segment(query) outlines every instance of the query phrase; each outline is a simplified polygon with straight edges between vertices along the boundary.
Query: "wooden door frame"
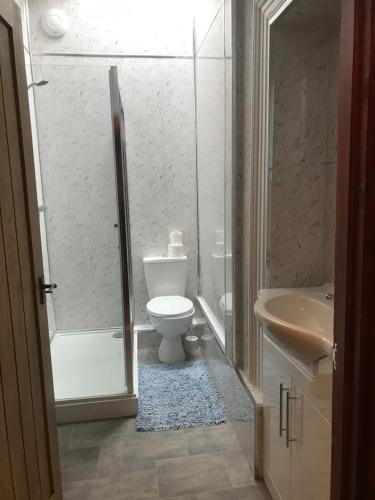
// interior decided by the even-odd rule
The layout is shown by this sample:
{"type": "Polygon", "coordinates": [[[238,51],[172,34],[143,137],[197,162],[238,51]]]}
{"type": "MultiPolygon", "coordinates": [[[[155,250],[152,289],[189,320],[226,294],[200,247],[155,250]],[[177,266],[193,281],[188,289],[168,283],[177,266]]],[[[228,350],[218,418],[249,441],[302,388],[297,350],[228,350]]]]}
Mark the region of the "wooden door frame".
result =
{"type": "MultiPolygon", "coordinates": [[[[20,153],[22,165],[22,178],[26,216],[25,246],[28,245],[31,256],[31,288],[33,288],[33,302],[28,305],[35,311],[36,323],[34,327],[39,333],[38,338],[32,338],[33,342],[29,344],[29,354],[31,382],[33,387],[33,403],[38,400],[42,401],[42,414],[35,415],[35,425],[40,426],[46,422],[46,436],[49,455],[49,473],[52,480],[53,493],[50,499],[57,500],[62,498],[59,462],[59,455],[56,431],[56,422],[54,394],[46,306],[39,301],[39,276],[43,275],[43,268],[35,174],[33,152],[26,73],[20,8],[14,0],[1,0],[0,15],[2,19],[8,27],[10,42],[12,46],[12,69],[14,81],[14,88],[17,111],[15,119],[19,135],[20,153]]],[[[37,455],[34,460],[39,460],[37,455]]]]}
{"type": "Polygon", "coordinates": [[[331,500],[365,500],[375,498],[375,330],[372,320],[375,309],[373,284],[375,279],[375,88],[374,81],[375,59],[375,3],[371,0],[342,0],[341,61],[340,71],[337,194],[335,286],[335,340],[337,344],[337,368],[333,377],[333,419],[331,500]]]}

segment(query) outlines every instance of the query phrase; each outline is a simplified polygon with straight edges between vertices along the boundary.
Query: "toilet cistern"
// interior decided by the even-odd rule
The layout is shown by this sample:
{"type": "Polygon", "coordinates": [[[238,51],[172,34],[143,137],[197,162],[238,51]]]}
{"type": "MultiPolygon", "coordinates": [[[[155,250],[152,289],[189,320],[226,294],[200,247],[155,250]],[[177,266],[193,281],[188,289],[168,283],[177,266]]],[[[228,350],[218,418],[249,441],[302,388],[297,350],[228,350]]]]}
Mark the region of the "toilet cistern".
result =
{"type": "MultiPolygon", "coordinates": [[[[159,359],[166,363],[175,363],[183,361],[185,357],[181,336],[189,330],[195,311],[193,303],[190,299],[184,297],[185,293],[187,274],[187,256],[178,257],[147,257],[143,258],[145,277],[149,298],[146,308],[153,326],[163,337],[159,349],[159,359]]],[[[178,246],[181,241],[177,241],[178,246]]]]}

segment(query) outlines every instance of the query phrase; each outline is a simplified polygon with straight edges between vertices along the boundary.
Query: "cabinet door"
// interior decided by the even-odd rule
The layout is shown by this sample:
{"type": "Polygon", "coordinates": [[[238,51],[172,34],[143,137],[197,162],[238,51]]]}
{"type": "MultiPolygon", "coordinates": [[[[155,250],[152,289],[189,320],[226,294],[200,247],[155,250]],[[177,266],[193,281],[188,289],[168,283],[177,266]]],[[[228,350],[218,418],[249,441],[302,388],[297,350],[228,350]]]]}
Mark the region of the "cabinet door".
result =
{"type": "Polygon", "coordinates": [[[291,444],[291,498],[294,500],[329,500],[330,496],[330,476],[331,454],[331,426],[329,423],[298,388],[294,386],[292,395],[297,398],[290,401],[291,407],[292,419],[290,432],[292,441],[291,444]]]}
{"type": "Polygon", "coordinates": [[[287,389],[291,389],[291,380],[275,362],[265,349],[263,351],[263,395],[264,399],[263,416],[263,459],[264,479],[272,494],[275,499],[289,500],[290,496],[290,449],[286,445],[286,397],[287,389]],[[284,390],[280,390],[280,384],[284,390]]]}

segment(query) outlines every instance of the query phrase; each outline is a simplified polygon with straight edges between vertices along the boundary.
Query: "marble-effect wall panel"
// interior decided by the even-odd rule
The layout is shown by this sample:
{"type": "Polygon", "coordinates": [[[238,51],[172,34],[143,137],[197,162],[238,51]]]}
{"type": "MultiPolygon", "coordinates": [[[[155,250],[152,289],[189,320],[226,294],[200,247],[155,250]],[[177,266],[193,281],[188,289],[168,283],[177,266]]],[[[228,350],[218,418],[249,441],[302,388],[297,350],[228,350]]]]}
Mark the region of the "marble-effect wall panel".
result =
{"type": "Polygon", "coordinates": [[[196,3],[194,11],[195,21],[196,43],[197,49],[199,50],[203,43],[217,14],[221,8],[224,0],[205,0],[197,2],[196,3]]]}
{"type": "MultiPolygon", "coordinates": [[[[91,177],[90,198],[103,197],[103,204],[109,204],[102,215],[98,214],[97,229],[103,227],[108,246],[99,254],[95,248],[95,231],[91,231],[92,240],[84,240],[88,251],[92,246],[98,258],[95,275],[91,287],[95,289],[100,279],[107,280],[101,287],[106,293],[105,311],[95,304],[103,298],[101,293],[90,294],[86,305],[83,297],[81,307],[74,307],[66,295],[62,298],[62,286],[56,296],[56,308],[61,308],[57,325],[59,330],[117,326],[121,324],[120,298],[117,243],[117,233],[113,227],[117,217],[115,202],[116,198],[113,174],[112,142],[108,88],[108,70],[110,64],[118,65],[119,83],[125,114],[130,213],[135,324],[143,324],[148,322],[145,306],[148,299],[142,261],[143,256],[165,255],[167,251],[168,233],[176,229],[183,231],[186,253],[189,259],[187,294],[191,298],[196,295],[197,279],[196,178],[195,173],[194,94],[193,61],[181,59],[79,59],[80,66],[75,66],[77,58],[34,57],[40,78],[48,78],[52,84],[57,76],[61,83],[54,105],[65,118],[66,134],[57,141],[58,147],[52,143],[57,130],[64,130],[60,122],[49,121],[52,103],[41,92],[50,85],[38,89],[40,99],[39,140],[43,146],[42,169],[44,176],[44,190],[52,199],[58,186],[70,196],[70,189],[78,189],[85,179],[74,177],[71,181],[68,172],[53,188],[49,179],[56,167],[56,160],[74,163],[73,158],[80,157],[83,163],[92,156],[103,162],[103,172],[108,176],[104,184],[99,169],[91,177]],[[88,139],[76,134],[75,128],[82,125],[81,116],[88,116],[85,126],[85,137],[99,133],[94,145],[86,145],[88,139]],[[64,77],[66,86],[74,89],[74,94],[92,100],[86,104],[84,112],[76,103],[69,90],[64,91],[64,77]],[[84,320],[88,309],[93,312],[90,322],[84,320]],[[78,111],[76,116],[69,112],[71,106],[78,111]],[[115,287],[109,292],[111,280],[115,280],[115,287]],[[67,323],[64,318],[70,315],[72,319],[67,323]],[[68,128],[71,121],[75,124],[72,129],[68,128]],[[90,105],[98,110],[91,112],[90,105]],[[64,147],[70,151],[65,155],[64,147]]],[[[54,216],[50,222],[51,211],[48,206],[47,228],[52,239],[65,241],[72,238],[69,231],[74,216],[60,206],[54,209],[54,216]]],[[[54,269],[61,268],[60,273],[76,275],[70,268],[76,266],[83,270],[85,259],[93,260],[92,256],[68,257],[69,267],[60,258],[56,260],[56,252],[50,251],[50,259],[54,269]]],[[[80,204],[85,205],[88,199],[85,195],[80,204]]],[[[73,224],[80,224],[78,216],[73,224]]],[[[77,199],[74,207],[79,208],[77,199]]]]}
{"type": "Polygon", "coordinates": [[[337,33],[326,28],[289,26],[273,28],[271,38],[272,77],[274,98],[271,191],[270,237],[271,287],[318,286],[333,279],[333,264],[336,151],[337,117],[337,76],[338,42],[337,33]]]}
{"type": "Polygon", "coordinates": [[[67,54],[99,54],[108,55],[112,54],[153,55],[175,55],[192,56],[192,27],[193,13],[191,1],[183,0],[116,0],[33,0],[30,4],[30,12],[31,40],[32,50],[34,54],[49,52],[67,54]],[[70,20],[70,28],[64,37],[58,38],[53,38],[46,35],[42,29],[41,22],[42,15],[48,8],[55,8],[62,9],[68,16],[70,20]]]}
{"type": "Polygon", "coordinates": [[[117,230],[113,227],[117,220],[117,214],[108,77],[108,68],[102,67],[51,65],[34,65],[34,76],[38,79],[47,79],[49,83],[35,92],[38,124],[39,144],[44,197],[51,278],[58,286],[54,293],[56,323],[58,331],[117,327],[122,325],[121,306],[120,271],[117,230]]]}
{"type": "Polygon", "coordinates": [[[197,233],[195,153],[194,95],[193,60],[124,60],[119,66],[119,81],[126,118],[126,137],[129,183],[130,209],[134,289],[136,309],[136,323],[144,323],[148,321],[145,306],[148,299],[142,260],[143,256],[167,255],[168,233],[174,230],[182,231],[188,263],[187,296],[193,299],[197,290],[197,233]]]}
{"type": "Polygon", "coordinates": [[[127,150],[135,305],[135,324],[148,322],[145,310],[147,295],[142,262],[142,256],[166,254],[168,233],[176,228],[182,230],[189,263],[187,295],[192,298],[197,292],[197,236],[193,60],[136,59],[109,56],[139,55],[192,56],[193,16],[195,8],[200,14],[202,33],[209,28],[223,0],[208,0],[194,4],[189,0],[140,0],[110,0],[106,2],[87,0],[33,0],[30,5],[31,45],[34,64],[38,67],[39,77],[49,79],[51,84],[38,90],[37,110],[42,157],[42,172],[47,205],[51,205],[56,195],[57,207],[47,209],[51,267],[54,279],[61,284],[56,296],[58,330],[119,326],[121,321],[118,270],[117,234],[113,229],[116,212],[112,172],[104,180],[103,175],[113,166],[107,79],[108,66],[112,64],[119,67],[119,81],[126,117],[127,150]],[[72,22],[66,36],[56,39],[46,36],[41,27],[41,17],[47,8],[62,8],[72,22]],[[90,218],[95,210],[97,228],[105,226],[101,234],[97,234],[90,218]],[[83,275],[89,275],[85,290],[80,286],[73,288],[76,279],[83,283],[83,275]],[[74,241],[87,249],[83,253],[74,248],[74,241]],[[78,236],[87,225],[91,228],[83,238],[78,236]],[[100,54],[107,57],[83,57],[84,54],[100,54]],[[91,169],[87,179],[83,173],[86,167],[91,169]],[[57,53],[60,57],[51,57],[47,53],[57,53]],[[92,250],[94,239],[99,248],[92,250]]]}
{"type": "Polygon", "coordinates": [[[339,30],[338,27],[331,33],[331,42],[328,48],[327,59],[327,65],[330,70],[328,73],[327,88],[327,113],[326,144],[326,158],[325,207],[324,212],[325,216],[324,255],[324,271],[327,281],[333,281],[334,277],[335,249],[336,200],[336,179],[337,157],[337,134],[338,130],[337,123],[338,117],[338,88],[339,66],[339,58],[338,56],[340,43],[339,38],[339,30]]]}
{"type": "Polygon", "coordinates": [[[239,0],[236,4],[236,98],[235,117],[236,129],[235,140],[236,152],[233,181],[235,185],[235,200],[233,252],[235,256],[234,262],[235,280],[235,328],[238,333],[237,342],[237,364],[247,372],[249,367],[248,351],[249,341],[249,288],[250,266],[249,262],[250,220],[250,173],[251,151],[250,143],[251,129],[252,89],[251,85],[252,37],[253,7],[251,3],[246,0],[239,0]]]}

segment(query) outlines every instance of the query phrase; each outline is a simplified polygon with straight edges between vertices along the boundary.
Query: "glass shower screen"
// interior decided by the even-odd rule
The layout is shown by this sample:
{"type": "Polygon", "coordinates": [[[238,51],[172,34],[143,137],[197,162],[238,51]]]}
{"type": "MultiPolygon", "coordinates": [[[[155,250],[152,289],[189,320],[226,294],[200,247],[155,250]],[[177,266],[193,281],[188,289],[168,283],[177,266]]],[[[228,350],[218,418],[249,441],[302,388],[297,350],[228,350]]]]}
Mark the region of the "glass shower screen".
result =
{"type": "Polygon", "coordinates": [[[125,119],[118,82],[118,74],[117,67],[112,66],[109,71],[110,92],[112,119],[113,141],[117,193],[118,225],[122,288],[123,320],[123,329],[125,356],[125,364],[126,384],[128,393],[133,393],[133,323],[132,318],[131,257],[129,210],[126,154],[125,131],[125,119]]]}

